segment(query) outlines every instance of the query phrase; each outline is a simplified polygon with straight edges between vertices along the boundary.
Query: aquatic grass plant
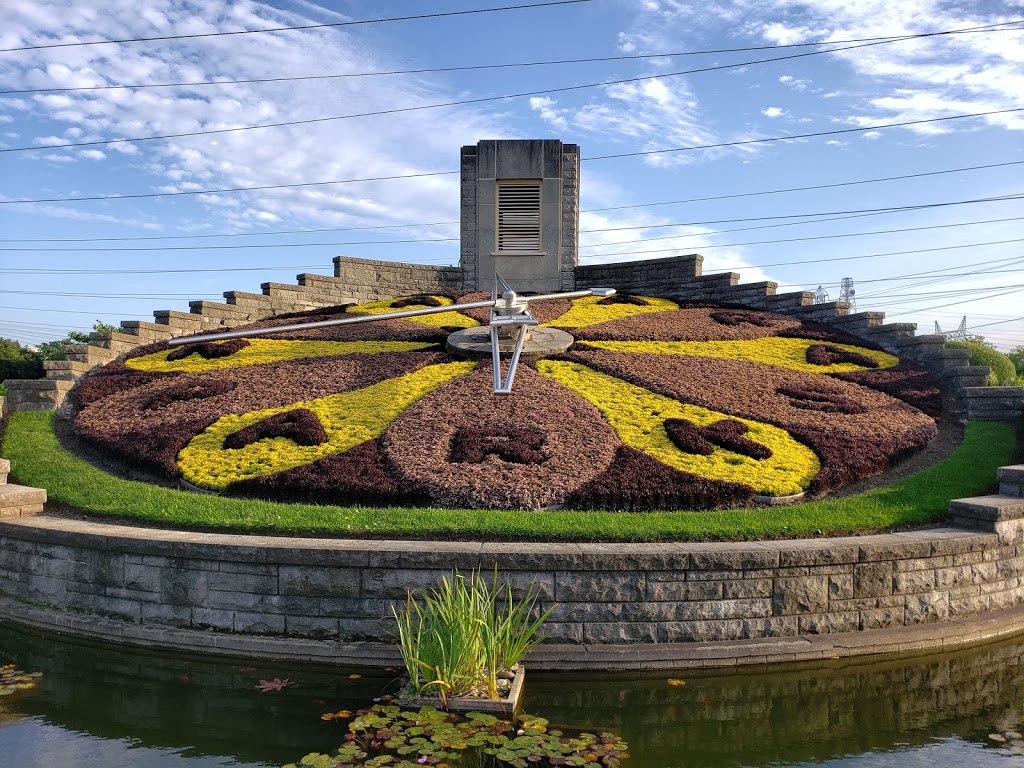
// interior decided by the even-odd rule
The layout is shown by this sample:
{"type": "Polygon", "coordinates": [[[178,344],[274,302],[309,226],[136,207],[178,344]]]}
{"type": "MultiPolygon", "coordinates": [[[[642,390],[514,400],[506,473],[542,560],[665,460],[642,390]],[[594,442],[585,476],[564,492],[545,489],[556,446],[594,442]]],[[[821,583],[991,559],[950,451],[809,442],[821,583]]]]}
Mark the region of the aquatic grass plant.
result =
{"type": "Polygon", "coordinates": [[[533,582],[521,599],[515,599],[508,580],[499,586],[497,569],[489,583],[476,569],[467,577],[456,571],[442,578],[435,588],[422,592],[419,601],[409,592],[403,611],[392,610],[396,621],[400,648],[409,680],[405,691],[414,696],[439,695],[444,706],[449,697],[481,692],[491,699],[499,699],[498,680],[499,674],[515,669],[529,651],[545,638],[537,633],[556,605],[534,616],[539,593],[533,582]]]}

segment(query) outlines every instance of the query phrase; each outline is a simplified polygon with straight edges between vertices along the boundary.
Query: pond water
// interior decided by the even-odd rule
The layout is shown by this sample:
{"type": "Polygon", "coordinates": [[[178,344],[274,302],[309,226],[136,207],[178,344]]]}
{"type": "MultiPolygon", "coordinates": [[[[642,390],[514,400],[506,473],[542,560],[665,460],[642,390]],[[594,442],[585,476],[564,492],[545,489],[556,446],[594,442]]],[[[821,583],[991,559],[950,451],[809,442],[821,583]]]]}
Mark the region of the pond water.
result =
{"type": "MultiPolygon", "coordinates": [[[[524,709],[556,724],[617,732],[630,743],[629,768],[730,768],[772,766],[826,766],[830,768],[979,768],[1024,766],[1024,759],[989,736],[1024,729],[1024,638],[972,649],[910,660],[834,663],[823,667],[750,670],[728,673],[589,676],[529,673],[524,709]],[[668,677],[684,679],[684,686],[668,685],[668,677]]],[[[270,665],[101,646],[28,632],[0,623],[0,664],[13,663],[21,670],[43,672],[36,688],[0,698],[0,768],[121,768],[211,768],[215,766],[279,766],[312,751],[330,752],[340,744],[344,725],[319,719],[322,713],[363,707],[392,686],[395,674],[376,670],[270,665]],[[260,680],[288,680],[281,690],[260,691],[260,680]]]]}

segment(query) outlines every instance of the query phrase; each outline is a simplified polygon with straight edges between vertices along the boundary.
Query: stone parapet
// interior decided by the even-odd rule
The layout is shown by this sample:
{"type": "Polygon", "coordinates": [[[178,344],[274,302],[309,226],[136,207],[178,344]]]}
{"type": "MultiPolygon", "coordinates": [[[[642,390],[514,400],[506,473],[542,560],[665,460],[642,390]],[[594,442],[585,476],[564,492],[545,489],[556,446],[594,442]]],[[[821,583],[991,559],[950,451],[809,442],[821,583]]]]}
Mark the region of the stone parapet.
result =
{"type": "Polygon", "coordinates": [[[964,404],[962,416],[964,420],[1000,421],[1020,421],[1024,416],[1024,387],[984,386],[984,381],[975,386],[967,386],[960,391],[964,404]]]}
{"type": "MultiPolygon", "coordinates": [[[[418,293],[431,293],[461,290],[463,281],[462,272],[456,267],[417,265],[338,256],[334,260],[338,288],[345,296],[344,300],[333,303],[344,303],[344,301],[365,302],[418,293]]],[[[313,282],[321,282],[318,275],[313,282]]]]}
{"type": "Polygon", "coordinates": [[[67,394],[74,385],[74,381],[63,379],[11,380],[4,381],[7,390],[6,401],[6,409],[9,413],[28,411],[39,411],[56,410],[62,405],[67,394]]]}
{"type": "Polygon", "coordinates": [[[578,266],[575,271],[575,282],[578,290],[598,287],[612,287],[623,292],[670,296],[677,293],[681,285],[701,275],[702,257],[698,253],[667,258],[621,263],[578,266]]]}
{"type": "Polygon", "coordinates": [[[1024,543],[1020,534],[947,528],[903,533],[809,540],[729,543],[601,544],[370,541],[185,533],[41,516],[34,519],[0,522],[0,594],[24,603],[44,604],[60,610],[117,619],[128,624],[199,629],[241,636],[284,635],[322,640],[393,642],[391,607],[401,605],[409,589],[429,587],[450,570],[497,569],[519,595],[533,583],[544,607],[558,603],[545,629],[554,643],[590,648],[627,644],[667,647],[684,643],[844,633],[953,621],[1011,607],[1023,601],[1024,543]]]}

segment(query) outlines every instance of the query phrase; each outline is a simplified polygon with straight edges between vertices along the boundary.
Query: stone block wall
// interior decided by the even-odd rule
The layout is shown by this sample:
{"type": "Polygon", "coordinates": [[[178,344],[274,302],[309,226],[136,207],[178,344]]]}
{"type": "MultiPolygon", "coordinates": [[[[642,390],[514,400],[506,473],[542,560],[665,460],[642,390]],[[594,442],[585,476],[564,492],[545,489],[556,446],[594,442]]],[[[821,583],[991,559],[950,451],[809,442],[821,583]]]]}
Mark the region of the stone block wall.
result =
{"type": "Polygon", "coordinates": [[[335,278],[308,274],[299,276],[303,285],[323,292],[332,297],[332,303],[345,303],[333,300],[339,296],[347,295],[346,301],[365,302],[418,293],[432,293],[463,290],[463,276],[461,270],[455,267],[444,267],[369,260],[346,257],[335,257],[335,278]]]}
{"type": "MultiPolygon", "coordinates": [[[[965,388],[962,393],[966,420],[988,420],[1021,421],[1024,417],[1024,387],[988,386],[978,385],[965,388]]],[[[966,352],[970,350],[960,350],[966,352]]]]}
{"type": "Polygon", "coordinates": [[[541,606],[558,605],[546,627],[551,643],[572,645],[667,644],[851,632],[950,621],[1013,606],[1023,601],[1024,545],[1021,536],[950,529],[843,538],[752,543],[664,544],[572,544],[408,542],[283,538],[160,531],[56,518],[0,521],[0,595],[12,600],[125,623],[252,636],[267,635],[344,641],[391,641],[391,606],[400,604],[409,589],[430,587],[451,570],[498,569],[520,595],[532,582],[540,592],[541,606]]]}

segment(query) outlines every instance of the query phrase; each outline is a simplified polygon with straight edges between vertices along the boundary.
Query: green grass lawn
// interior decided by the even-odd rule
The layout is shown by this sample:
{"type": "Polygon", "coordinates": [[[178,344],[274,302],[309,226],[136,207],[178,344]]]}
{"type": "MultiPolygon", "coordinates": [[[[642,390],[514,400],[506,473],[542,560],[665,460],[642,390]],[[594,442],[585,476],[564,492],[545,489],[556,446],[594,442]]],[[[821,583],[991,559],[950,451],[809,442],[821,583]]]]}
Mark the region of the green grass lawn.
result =
{"type": "Polygon", "coordinates": [[[1011,462],[1017,439],[1013,425],[996,422],[968,423],[963,442],[956,452],[941,463],[887,487],[844,498],[783,507],[700,512],[620,513],[607,512],[466,510],[431,508],[370,508],[282,504],[191,493],[116,478],[101,471],[64,449],[53,433],[53,412],[14,413],[8,423],[2,451],[19,483],[47,489],[49,498],[93,514],[170,526],[233,531],[413,538],[530,539],[585,541],[626,541],[755,539],[850,533],[929,523],[944,518],[950,499],[982,494],[994,486],[997,468],[1011,462]]]}

